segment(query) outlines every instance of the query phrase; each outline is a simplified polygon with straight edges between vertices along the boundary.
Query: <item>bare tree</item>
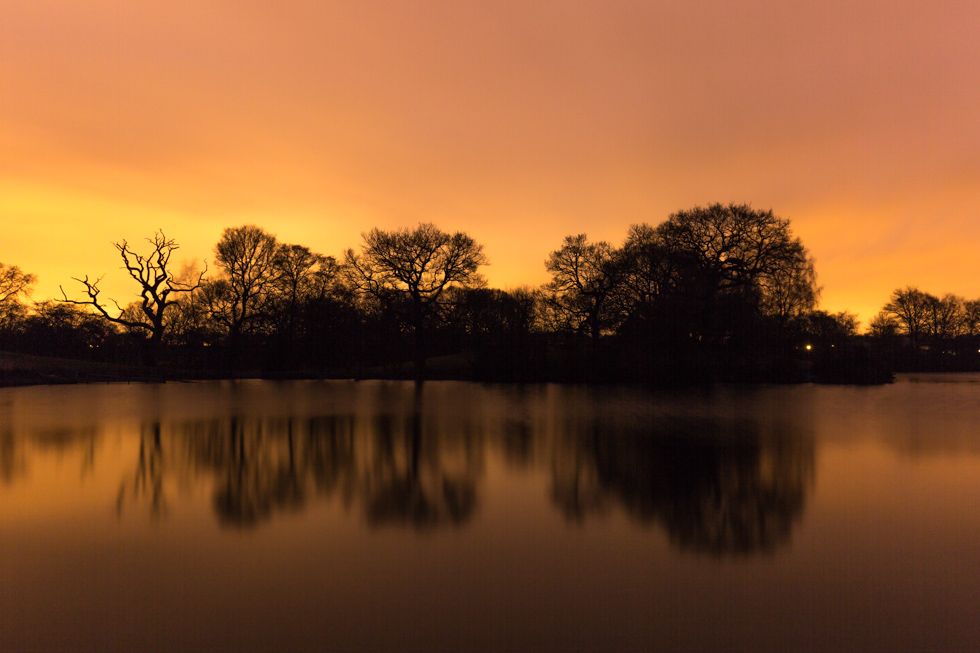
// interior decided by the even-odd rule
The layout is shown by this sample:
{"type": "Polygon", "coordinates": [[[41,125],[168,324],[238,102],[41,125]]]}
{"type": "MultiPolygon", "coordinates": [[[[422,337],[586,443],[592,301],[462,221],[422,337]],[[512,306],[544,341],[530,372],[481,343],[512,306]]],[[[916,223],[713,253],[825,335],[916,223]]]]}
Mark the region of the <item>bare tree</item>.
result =
{"type": "Polygon", "coordinates": [[[278,246],[273,260],[274,278],[274,291],[278,298],[286,303],[291,313],[304,298],[322,295],[329,292],[331,283],[336,279],[339,269],[334,258],[313,252],[305,246],[283,244],[278,246]]]}
{"type": "Polygon", "coordinates": [[[166,326],[165,317],[167,309],[177,303],[177,294],[190,293],[199,288],[207,267],[192,280],[178,281],[169,268],[172,255],[179,247],[174,240],[167,238],[161,229],[151,238],[146,239],[154,249],[146,256],[133,251],[126,240],[114,244],[123,261],[125,270],[140,286],[140,299],[137,303],[138,310],[127,311],[114,300],[108,300],[113,304],[115,315],[110,312],[110,307],[99,298],[101,277],[91,280],[87,275],[81,279],[72,277],[84,286],[87,299],[79,300],[69,299],[62,287],[63,303],[92,306],[107,320],[133,331],[146,332],[149,336],[147,354],[149,364],[155,365],[166,326]]]}
{"type": "Polygon", "coordinates": [[[21,315],[24,309],[22,301],[33,293],[33,286],[38,278],[34,275],[23,272],[18,266],[0,263],[0,328],[6,327],[9,321],[21,315]]]}
{"type": "Polygon", "coordinates": [[[963,306],[964,302],[962,298],[948,293],[940,298],[927,293],[926,300],[926,328],[935,345],[942,347],[962,332],[964,319],[963,306]]]}
{"type": "Polygon", "coordinates": [[[429,222],[412,229],[406,228],[395,231],[384,231],[376,228],[363,235],[364,242],[359,255],[349,248],[345,253],[346,270],[349,279],[359,290],[390,306],[405,302],[408,311],[407,321],[414,332],[415,346],[414,358],[416,378],[420,381],[424,376],[425,347],[424,332],[428,321],[438,310],[446,290],[452,287],[482,286],[484,280],[478,273],[478,267],[489,263],[481,245],[463,231],[450,234],[442,231],[429,222]]]}
{"type": "Polygon", "coordinates": [[[898,335],[899,328],[899,324],[893,314],[886,310],[882,310],[872,318],[869,324],[868,334],[873,337],[879,339],[888,339],[893,338],[898,335]]]}
{"type": "MultiPolygon", "coordinates": [[[[167,340],[176,344],[187,345],[202,344],[208,342],[209,336],[213,336],[214,329],[207,303],[204,300],[203,286],[208,284],[208,280],[203,280],[201,286],[193,292],[182,294],[177,300],[177,305],[165,315],[166,321],[167,340]]],[[[200,277],[201,272],[196,264],[189,263],[182,266],[180,272],[176,275],[176,279],[186,284],[192,280],[200,277]]]]}
{"type": "Polygon", "coordinates": [[[974,336],[980,335],[980,299],[965,301],[963,307],[964,321],[964,330],[967,335],[974,336]]]}
{"type": "Polygon", "coordinates": [[[334,258],[313,252],[305,246],[283,244],[278,246],[273,261],[273,273],[274,281],[271,292],[272,300],[275,304],[278,326],[285,334],[287,350],[291,356],[295,339],[300,326],[300,314],[304,306],[308,306],[310,302],[324,299],[332,292],[334,283],[339,273],[339,268],[334,258]]]}
{"type": "Polygon", "coordinates": [[[920,336],[925,331],[928,318],[928,295],[915,287],[910,286],[903,289],[898,289],[893,292],[890,300],[885,306],[885,310],[894,315],[909,337],[913,349],[918,349],[920,336]]]}
{"type": "Polygon", "coordinates": [[[547,270],[552,274],[552,281],[545,285],[544,289],[557,314],[563,315],[570,326],[589,335],[593,344],[597,343],[609,319],[608,309],[619,280],[619,275],[615,250],[605,241],[590,243],[585,234],[566,237],[561,248],[550,253],[545,265],[547,270]]]}
{"type": "Polygon", "coordinates": [[[216,262],[222,274],[220,278],[213,281],[206,287],[204,295],[210,307],[213,319],[227,327],[233,359],[237,362],[241,335],[250,330],[265,316],[271,285],[275,277],[274,261],[277,249],[276,237],[254,225],[244,225],[239,227],[225,229],[215,248],[216,262]]]}

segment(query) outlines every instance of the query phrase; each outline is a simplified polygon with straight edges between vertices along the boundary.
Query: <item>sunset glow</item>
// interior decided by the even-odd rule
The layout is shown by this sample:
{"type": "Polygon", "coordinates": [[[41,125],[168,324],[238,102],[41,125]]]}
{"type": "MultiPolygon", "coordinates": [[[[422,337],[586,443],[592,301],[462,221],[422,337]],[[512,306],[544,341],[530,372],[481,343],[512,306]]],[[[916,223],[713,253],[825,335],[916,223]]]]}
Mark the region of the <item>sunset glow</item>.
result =
{"type": "Polygon", "coordinates": [[[0,11],[0,261],[39,275],[35,299],[60,296],[59,284],[72,289],[70,276],[105,275],[104,292],[125,301],[132,291],[111,242],[142,240],[161,228],[181,245],[181,258],[213,260],[212,248],[225,227],[254,222],[279,238],[334,256],[360,243],[362,232],[433,222],[446,230],[465,230],[484,246],[492,265],[484,273],[493,287],[545,283],[544,260],[566,235],[581,233],[619,245],[633,222],[659,223],[674,211],[715,202],[747,202],[786,217],[816,259],[824,309],[855,311],[865,325],[894,289],[914,284],[931,293],[980,298],[980,4],[973,1],[829,2],[544,2],[533,0],[463,3],[434,0],[411,2],[165,2],[5,0],[0,11]]]}

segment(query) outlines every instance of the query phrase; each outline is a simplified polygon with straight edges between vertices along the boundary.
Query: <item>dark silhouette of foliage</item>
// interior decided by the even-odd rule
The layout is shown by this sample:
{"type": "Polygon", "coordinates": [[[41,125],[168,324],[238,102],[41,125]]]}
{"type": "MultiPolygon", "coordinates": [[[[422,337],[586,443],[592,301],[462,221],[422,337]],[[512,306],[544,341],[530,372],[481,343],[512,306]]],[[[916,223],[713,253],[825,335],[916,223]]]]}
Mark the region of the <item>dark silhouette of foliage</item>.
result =
{"type": "Polygon", "coordinates": [[[925,303],[926,311],[926,317],[925,324],[927,332],[934,346],[942,348],[947,345],[954,338],[961,333],[964,325],[963,304],[963,299],[947,293],[942,298],[927,294],[925,303]]]}
{"type": "Polygon", "coordinates": [[[141,299],[126,306],[101,301],[98,279],[80,278],[88,299],[69,299],[62,289],[62,302],[92,309],[61,316],[43,303],[33,309],[26,301],[35,278],[13,266],[0,264],[0,345],[8,350],[134,363],[137,344],[144,347],[142,359],[151,364],[165,349],[169,368],[210,375],[290,377],[424,377],[427,365],[432,377],[512,381],[636,382],[666,384],[730,381],[887,380],[890,370],[980,370],[980,301],[926,293],[912,286],[896,290],[862,337],[853,314],[820,312],[814,262],[786,219],[744,204],[714,204],[673,213],[661,225],[632,224],[621,247],[589,241],[585,234],[567,236],[544,262],[552,280],[538,289],[487,289],[478,268],[488,263],[482,247],[464,232],[446,233],[429,223],[394,231],[375,229],[363,234],[361,250],[346,249],[341,262],[298,244],[283,244],[255,224],[226,229],[214,248],[219,274],[210,280],[193,264],[173,273],[170,258],[177,245],[160,232],[148,241],[155,247],[148,257],[133,251],[125,241],[116,244],[128,273],[141,285],[141,299]],[[92,314],[113,327],[90,338],[92,314]],[[65,331],[77,327],[86,332],[70,338],[65,331]],[[45,348],[46,337],[58,342],[45,348]]]}
{"type": "Polygon", "coordinates": [[[269,291],[269,327],[272,331],[277,356],[280,360],[278,367],[287,367],[297,364],[315,348],[315,330],[327,328],[314,318],[314,305],[320,308],[318,317],[330,320],[331,316],[322,314],[324,306],[338,298],[339,267],[334,258],[318,254],[301,245],[279,244],[273,259],[272,281],[269,291]]]}
{"type": "Polygon", "coordinates": [[[205,285],[203,294],[212,318],[227,330],[233,365],[240,365],[242,335],[259,329],[262,321],[268,316],[271,287],[275,279],[275,259],[278,247],[275,237],[254,225],[244,225],[239,227],[225,229],[215,248],[215,259],[220,275],[205,285]]]}
{"type": "Polygon", "coordinates": [[[812,309],[818,295],[812,261],[799,238],[793,236],[788,220],[779,218],[770,211],[753,210],[749,205],[714,204],[672,214],[657,230],[668,258],[678,270],[674,278],[680,280],[679,291],[701,304],[701,325],[691,324],[693,333],[715,342],[742,336],[747,328],[752,328],[751,317],[757,315],[772,315],[785,322],[812,309]],[[743,326],[741,335],[735,332],[743,326]]]}
{"type": "Polygon", "coordinates": [[[15,321],[23,317],[26,312],[25,300],[33,294],[33,287],[37,280],[35,275],[23,272],[18,266],[0,263],[0,332],[10,328],[15,321]]]}
{"type": "Polygon", "coordinates": [[[552,308],[558,321],[570,330],[588,335],[595,345],[604,331],[612,326],[613,320],[610,310],[613,295],[619,282],[619,273],[614,249],[605,241],[590,243],[584,233],[576,236],[567,236],[561,248],[550,253],[545,265],[548,272],[552,274],[552,281],[545,285],[546,300],[552,308]]]}
{"type": "Polygon", "coordinates": [[[882,310],[873,317],[869,323],[868,335],[877,339],[893,339],[899,334],[899,323],[891,313],[886,310],[882,310]]]}
{"type": "Polygon", "coordinates": [[[4,344],[6,348],[27,353],[62,357],[91,358],[105,354],[111,341],[119,337],[113,325],[99,316],[74,305],[51,301],[44,301],[35,305],[31,313],[19,322],[17,330],[6,337],[4,344]]]}
{"type": "Polygon", "coordinates": [[[912,286],[902,289],[898,289],[894,291],[889,302],[885,306],[885,310],[892,314],[899,322],[905,333],[910,339],[913,349],[918,349],[920,338],[926,327],[928,304],[927,294],[912,286]]]}
{"type": "Polygon", "coordinates": [[[794,340],[802,336],[805,319],[814,308],[818,293],[813,261],[786,221],[767,211],[757,211],[746,205],[713,205],[675,213],[657,227],[641,224],[632,226],[622,247],[616,250],[606,243],[589,243],[583,235],[566,238],[563,247],[551,254],[545,264],[554,279],[545,287],[550,328],[588,333],[592,344],[591,376],[653,380],[656,374],[678,380],[680,375],[702,376],[710,370],[724,370],[723,377],[740,376],[743,370],[758,368],[763,377],[771,373],[760,368],[788,367],[794,340]],[[613,335],[600,349],[601,338],[613,335]]]}
{"type": "Polygon", "coordinates": [[[372,297],[386,307],[395,309],[412,330],[414,337],[414,371],[417,379],[424,378],[425,350],[425,331],[429,322],[442,308],[446,291],[453,287],[471,287],[483,285],[484,281],[478,273],[479,266],[490,264],[481,246],[463,231],[450,234],[442,231],[429,222],[412,229],[385,231],[376,228],[363,235],[364,243],[359,255],[349,248],[345,254],[346,272],[349,280],[358,291],[372,297]]]}
{"type": "Polygon", "coordinates": [[[939,371],[980,370],[980,300],[967,300],[949,293],[940,297],[910,286],[893,291],[890,299],[872,325],[871,333],[880,348],[888,350],[888,355],[896,361],[896,368],[902,371],[939,371]]]}
{"type": "Polygon", "coordinates": [[[477,378],[502,381],[533,380],[543,367],[540,352],[534,347],[539,334],[538,313],[541,292],[524,287],[507,291],[483,288],[457,288],[450,291],[449,308],[443,316],[443,327],[438,331],[436,340],[448,348],[443,353],[450,354],[463,351],[471,356],[472,374],[477,378]]]}
{"type": "Polygon", "coordinates": [[[970,336],[980,336],[980,299],[976,299],[963,302],[963,329],[966,334],[970,336]]]}

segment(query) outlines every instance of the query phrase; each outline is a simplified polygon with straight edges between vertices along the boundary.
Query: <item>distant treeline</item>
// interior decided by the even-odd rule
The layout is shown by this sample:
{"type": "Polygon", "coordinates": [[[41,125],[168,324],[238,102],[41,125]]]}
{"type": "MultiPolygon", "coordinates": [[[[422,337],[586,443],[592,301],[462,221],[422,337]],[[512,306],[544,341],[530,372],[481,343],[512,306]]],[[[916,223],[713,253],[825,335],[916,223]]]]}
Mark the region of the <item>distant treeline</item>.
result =
{"type": "Polygon", "coordinates": [[[30,302],[35,276],[0,263],[0,349],[19,353],[101,361],[164,371],[173,376],[363,377],[466,378],[486,380],[672,383],[729,380],[879,382],[890,379],[892,370],[980,370],[980,301],[930,295],[913,288],[897,289],[863,336],[853,313],[817,310],[819,294],[813,260],[786,220],[746,205],[714,205],[677,212],[658,226],[633,225],[621,247],[570,235],[544,261],[552,281],[538,288],[490,289],[478,270],[489,263],[480,244],[463,232],[445,233],[430,223],[395,231],[373,230],[364,234],[360,250],[347,249],[339,259],[283,242],[253,224],[226,229],[214,249],[214,263],[177,269],[171,259],[179,244],[159,230],[140,249],[123,240],[114,245],[140,299],[124,306],[102,296],[98,279],[79,275],[57,300],[30,302]]]}

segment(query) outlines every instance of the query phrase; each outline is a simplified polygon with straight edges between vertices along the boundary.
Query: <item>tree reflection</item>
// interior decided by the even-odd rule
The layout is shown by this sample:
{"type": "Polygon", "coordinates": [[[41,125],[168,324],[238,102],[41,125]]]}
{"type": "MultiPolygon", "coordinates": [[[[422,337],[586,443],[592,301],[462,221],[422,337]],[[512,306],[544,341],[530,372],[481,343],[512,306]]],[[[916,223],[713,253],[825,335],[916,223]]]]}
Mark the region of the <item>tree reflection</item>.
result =
{"type": "Polygon", "coordinates": [[[424,432],[421,387],[417,387],[412,414],[399,422],[387,415],[381,416],[375,422],[375,448],[363,484],[368,519],[371,524],[401,523],[423,528],[444,524],[460,525],[469,520],[476,508],[476,477],[479,470],[471,439],[464,437],[462,456],[457,456],[449,442],[435,429],[424,432]]]}
{"type": "Polygon", "coordinates": [[[146,424],[141,433],[135,469],[122,484],[117,502],[120,513],[125,500],[145,502],[156,517],[165,511],[164,474],[204,476],[213,479],[212,506],[221,525],[240,528],[253,527],[277,514],[302,510],[313,497],[338,497],[347,509],[358,505],[370,525],[400,524],[422,529],[466,523],[476,511],[477,481],[482,471],[482,452],[472,437],[455,437],[442,431],[437,421],[427,419],[419,393],[409,413],[394,411],[371,416],[346,414],[299,418],[269,418],[239,415],[221,419],[189,421],[171,425],[175,453],[164,458],[159,422],[146,424]]]}
{"type": "Polygon", "coordinates": [[[82,456],[80,473],[82,477],[91,472],[97,443],[100,435],[98,428],[94,425],[86,423],[73,428],[45,426],[38,428],[17,429],[12,426],[7,426],[0,430],[0,483],[11,484],[28,476],[31,458],[48,449],[63,452],[80,448],[82,456]]]}
{"type": "Polygon", "coordinates": [[[784,430],[761,432],[758,423],[693,417],[673,417],[660,420],[642,429],[608,432],[596,425],[590,433],[565,439],[556,447],[553,499],[566,515],[576,519],[608,509],[613,500],[642,522],[661,523],[674,543],[684,549],[718,554],[769,551],[788,541],[793,523],[801,517],[814,474],[814,452],[812,439],[784,430]]]}
{"type": "MultiPolygon", "coordinates": [[[[141,427],[134,465],[119,488],[118,511],[128,501],[145,504],[153,516],[166,514],[168,489],[206,482],[210,486],[211,506],[221,525],[249,529],[280,515],[302,511],[314,501],[333,500],[372,527],[398,526],[421,530],[467,525],[479,509],[488,451],[513,472],[550,476],[549,497],[528,496],[529,510],[543,498],[574,522],[622,509],[636,522],[662,526],[673,543],[682,549],[715,554],[771,551],[789,541],[792,529],[802,515],[814,475],[814,438],[804,414],[772,412],[770,404],[741,404],[742,399],[663,398],[555,386],[502,396],[453,394],[454,386],[436,386],[429,392],[398,384],[374,386],[324,405],[326,415],[274,416],[243,401],[224,417],[148,421],[141,427]]],[[[19,454],[0,437],[0,473],[15,474],[19,454]]]]}
{"type": "Polygon", "coordinates": [[[155,421],[143,426],[139,436],[139,444],[136,468],[133,474],[122,481],[117,497],[116,506],[117,514],[121,514],[128,497],[134,502],[148,502],[152,516],[158,518],[166,513],[167,505],[164,490],[165,462],[161,437],[161,422],[155,421]]]}
{"type": "Polygon", "coordinates": [[[293,511],[301,509],[307,501],[308,490],[304,472],[306,464],[296,432],[296,426],[293,419],[274,420],[250,419],[234,416],[227,419],[187,423],[180,429],[192,469],[215,476],[213,506],[222,525],[252,527],[279,511],[293,511]]]}
{"type": "Polygon", "coordinates": [[[0,431],[0,483],[8,484],[13,482],[16,477],[22,474],[26,471],[26,457],[22,447],[18,446],[19,442],[15,437],[12,430],[0,431]]]}

